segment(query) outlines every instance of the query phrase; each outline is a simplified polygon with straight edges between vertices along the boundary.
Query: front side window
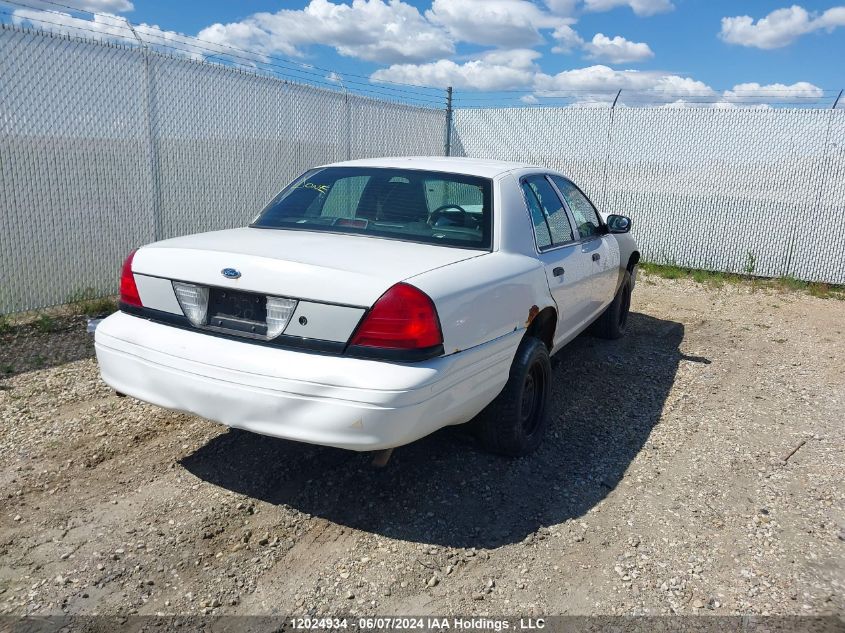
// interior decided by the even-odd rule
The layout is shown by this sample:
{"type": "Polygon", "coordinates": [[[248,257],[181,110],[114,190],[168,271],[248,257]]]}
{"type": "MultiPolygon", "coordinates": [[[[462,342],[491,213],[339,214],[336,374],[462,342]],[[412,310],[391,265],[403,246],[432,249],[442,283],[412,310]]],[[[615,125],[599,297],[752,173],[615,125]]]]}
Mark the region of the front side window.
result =
{"type": "Polygon", "coordinates": [[[352,167],[326,167],[308,172],[277,195],[265,208],[251,226],[259,228],[301,230],[357,234],[457,247],[491,249],[492,205],[492,185],[490,179],[450,173],[386,168],[352,167]]]}
{"type": "Polygon", "coordinates": [[[587,238],[601,234],[601,223],[596,209],[583,193],[572,183],[568,180],[559,176],[550,176],[561,192],[573,216],[581,238],[587,238]]]}

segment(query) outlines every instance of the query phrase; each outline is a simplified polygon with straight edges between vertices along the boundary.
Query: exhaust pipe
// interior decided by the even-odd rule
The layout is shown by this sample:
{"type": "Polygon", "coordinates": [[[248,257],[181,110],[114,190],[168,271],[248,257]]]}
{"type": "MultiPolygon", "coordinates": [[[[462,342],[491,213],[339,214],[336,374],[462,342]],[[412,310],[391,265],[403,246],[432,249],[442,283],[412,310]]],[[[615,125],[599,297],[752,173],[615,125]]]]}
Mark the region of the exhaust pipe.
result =
{"type": "Polygon", "coordinates": [[[392,455],[394,449],[392,448],[391,448],[373,452],[373,458],[371,464],[374,468],[382,468],[386,467],[392,455]]]}

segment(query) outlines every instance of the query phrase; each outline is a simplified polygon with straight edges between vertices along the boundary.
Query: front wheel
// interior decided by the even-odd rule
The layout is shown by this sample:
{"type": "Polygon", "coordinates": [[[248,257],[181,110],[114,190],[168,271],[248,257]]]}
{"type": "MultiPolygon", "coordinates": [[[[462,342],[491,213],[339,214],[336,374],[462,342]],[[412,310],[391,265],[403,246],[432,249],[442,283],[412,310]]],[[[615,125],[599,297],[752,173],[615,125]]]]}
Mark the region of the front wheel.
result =
{"type": "Polygon", "coordinates": [[[480,443],[488,450],[498,454],[515,457],[529,454],[537,448],[547,428],[547,412],[551,391],[551,367],[548,349],[540,339],[528,336],[522,340],[514,358],[507,383],[499,396],[479,414],[475,421],[480,443]]]}
{"type": "Polygon", "coordinates": [[[598,337],[609,339],[618,339],[624,335],[627,327],[633,286],[632,274],[625,270],[623,281],[614,299],[592,326],[591,332],[598,337]]]}

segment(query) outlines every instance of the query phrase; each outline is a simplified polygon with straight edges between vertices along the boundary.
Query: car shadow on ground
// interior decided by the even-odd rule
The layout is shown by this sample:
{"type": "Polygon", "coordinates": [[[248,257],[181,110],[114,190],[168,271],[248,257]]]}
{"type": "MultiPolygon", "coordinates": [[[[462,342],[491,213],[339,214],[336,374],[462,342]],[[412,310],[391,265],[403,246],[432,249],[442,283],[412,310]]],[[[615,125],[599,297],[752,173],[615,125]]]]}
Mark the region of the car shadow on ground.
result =
{"type": "MultiPolygon", "coordinates": [[[[540,449],[528,458],[510,459],[487,454],[477,445],[467,427],[451,427],[395,451],[390,463],[382,470],[371,468],[368,455],[296,443],[233,430],[219,436],[182,460],[183,467],[204,481],[273,504],[284,504],[298,510],[349,527],[398,539],[454,547],[490,548],[521,541],[540,528],[582,516],[614,489],[658,422],[682,356],[679,347],[685,333],[682,324],[632,312],[627,336],[615,342],[580,336],[555,357],[550,432],[540,449]]],[[[693,362],[710,362],[702,358],[685,358],[693,362]]]]}

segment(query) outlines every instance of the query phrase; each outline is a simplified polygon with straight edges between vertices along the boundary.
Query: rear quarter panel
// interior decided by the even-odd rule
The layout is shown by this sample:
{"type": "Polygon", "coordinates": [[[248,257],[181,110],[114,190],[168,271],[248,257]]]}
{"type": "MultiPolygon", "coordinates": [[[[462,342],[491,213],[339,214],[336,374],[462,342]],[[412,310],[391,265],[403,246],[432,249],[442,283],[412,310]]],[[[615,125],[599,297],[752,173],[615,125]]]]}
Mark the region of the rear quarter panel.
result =
{"type": "Polygon", "coordinates": [[[445,354],[463,351],[513,332],[525,329],[538,311],[553,305],[544,271],[538,259],[522,255],[499,252],[495,252],[423,273],[408,280],[429,295],[436,305],[443,332],[445,354]]]}

